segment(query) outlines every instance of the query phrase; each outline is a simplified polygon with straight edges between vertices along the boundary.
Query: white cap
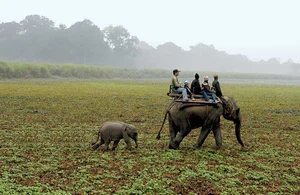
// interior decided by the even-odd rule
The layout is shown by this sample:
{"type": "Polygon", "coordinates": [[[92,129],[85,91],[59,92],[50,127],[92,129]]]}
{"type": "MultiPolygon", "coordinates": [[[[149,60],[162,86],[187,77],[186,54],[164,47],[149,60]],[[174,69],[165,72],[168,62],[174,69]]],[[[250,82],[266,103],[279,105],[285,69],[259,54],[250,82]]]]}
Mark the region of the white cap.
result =
{"type": "Polygon", "coordinates": [[[204,80],[207,81],[209,77],[208,76],[204,76],[204,80]]]}

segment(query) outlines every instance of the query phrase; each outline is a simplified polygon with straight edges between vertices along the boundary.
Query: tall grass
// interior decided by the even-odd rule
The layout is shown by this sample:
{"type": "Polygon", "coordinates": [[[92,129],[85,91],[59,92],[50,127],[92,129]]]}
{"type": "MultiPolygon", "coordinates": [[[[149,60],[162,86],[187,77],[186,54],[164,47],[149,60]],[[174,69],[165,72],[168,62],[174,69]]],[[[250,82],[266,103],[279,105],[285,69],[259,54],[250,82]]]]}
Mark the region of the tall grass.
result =
{"type": "Polygon", "coordinates": [[[0,78],[48,78],[56,76],[66,78],[70,77],[81,78],[138,78],[136,79],[144,78],[151,79],[152,77],[159,78],[169,77],[170,74],[168,70],[140,69],[117,68],[113,67],[103,67],[87,65],[61,64],[36,64],[26,63],[10,62],[6,62],[0,61],[0,78]]]}
{"type": "MultiPolygon", "coordinates": [[[[90,78],[109,79],[113,78],[136,79],[170,78],[170,75],[172,75],[172,70],[162,69],[141,69],[109,67],[109,66],[104,67],[88,65],[62,64],[39,64],[16,62],[8,62],[0,61],[0,78],[42,78],[61,77],[66,78],[70,77],[79,78],[90,78]]],[[[284,75],[259,74],[231,73],[222,73],[222,78],[245,79],[300,79],[300,76],[284,75]]],[[[190,78],[194,76],[195,72],[202,74],[213,75],[214,72],[203,71],[185,71],[181,72],[182,78],[190,78]]]]}

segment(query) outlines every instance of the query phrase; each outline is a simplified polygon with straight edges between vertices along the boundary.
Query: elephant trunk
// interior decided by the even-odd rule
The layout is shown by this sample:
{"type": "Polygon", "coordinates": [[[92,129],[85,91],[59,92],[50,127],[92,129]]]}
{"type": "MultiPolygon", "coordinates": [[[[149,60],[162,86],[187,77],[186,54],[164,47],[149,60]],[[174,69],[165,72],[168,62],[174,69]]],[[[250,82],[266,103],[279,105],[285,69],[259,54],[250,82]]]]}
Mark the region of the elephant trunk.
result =
{"type": "Polygon", "coordinates": [[[135,145],[135,148],[138,148],[138,141],[136,136],[134,139],[136,147],[135,145]]]}
{"type": "Polygon", "coordinates": [[[240,132],[241,126],[241,121],[239,118],[235,120],[235,129],[236,137],[239,143],[244,147],[243,141],[242,141],[240,132]]]}
{"type": "Polygon", "coordinates": [[[226,104],[228,110],[230,111],[225,114],[223,114],[224,118],[228,119],[226,120],[230,120],[234,121],[235,127],[235,131],[236,137],[239,143],[244,147],[244,144],[241,138],[240,129],[241,131],[241,116],[240,109],[237,105],[233,98],[229,98],[228,102],[226,104]]]}

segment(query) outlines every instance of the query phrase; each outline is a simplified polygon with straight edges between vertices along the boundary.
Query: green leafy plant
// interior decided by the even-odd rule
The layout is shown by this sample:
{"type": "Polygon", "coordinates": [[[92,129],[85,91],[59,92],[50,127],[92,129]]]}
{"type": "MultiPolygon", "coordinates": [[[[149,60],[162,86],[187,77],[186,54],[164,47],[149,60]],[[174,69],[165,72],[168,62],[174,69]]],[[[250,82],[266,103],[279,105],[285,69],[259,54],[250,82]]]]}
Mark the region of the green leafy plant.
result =
{"type": "MultiPolygon", "coordinates": [[[[160,141],[154,140],[163,118],[165,109],[171,101],[165,94],[168,88],[168,83],[163,81],[145,81],[91,80],[70,78],[61,80],[52,79],[4,80],[0,82],[0,194],[202,194],[296,194],[300,192],[299,155],[300,148],[299,120],[296,114],[288,114],[287,110],[300,110],[298,102],[299,90],[298,86],[284,86],[226,84],[222,85],[224,93],[235,98],[241,108],[242,120],[242,137],[246,146],[242,151],[234,135],[234,124],[222,119],[221,124],[224,149],[216,151],[212,133],[199,150],[191,150],[198,137],[199,131],[194,129],[183,141],[179,151],[167,150],[169,141],[168,128],[166,124],[160,141]],[[134,124],[139,130],[139,148],[131,151],[125,150],[125,143],[121,141],[116,151],[104,152],[100,150],[94,151],[89,147],[96,138],[99,126],[107,120],[118,120],[134,124]]],[[[66,65],[66,72],[70,72],[72,77],[84,78],[98,71],[98,67],[66,65]]],[[[7,63],[0,63],[0,73],[6,70],[5,77],[14,77],[18,66],[7,63]]],[[[59,65],[46,66],[51,76],[61,76],[62,70],[59,65]]],[[[112,71],[120,71],[109,68],[99,68],[101,77],[108,78],[112,71]]],[[[21,65],[32,70],[41,66],[29,65],[21,65]]],[[[48,74],[46,70],[38,69],[37,74],[48,74]]],[[[21,70],[25,75],[32,74],[28,71],[21,70]]]]}

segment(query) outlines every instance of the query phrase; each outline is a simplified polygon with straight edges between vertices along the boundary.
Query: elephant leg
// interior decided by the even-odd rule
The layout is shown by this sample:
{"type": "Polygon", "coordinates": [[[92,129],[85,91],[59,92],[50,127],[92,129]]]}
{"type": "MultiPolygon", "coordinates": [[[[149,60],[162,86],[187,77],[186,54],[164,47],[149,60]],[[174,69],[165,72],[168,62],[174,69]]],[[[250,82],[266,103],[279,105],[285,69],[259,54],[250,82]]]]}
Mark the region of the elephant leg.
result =
{"type": "Polygon", "coordinates": [[[104,145],[105,143],[104,151],[108,151],[109,149],[109,145],[111,141],[112,140],[107,140],[109,141],[105,141],[104,145]]]}
{"type": "Polygon", "coordinates": [[[217,149],[223,148],[222,147],[222,138],[220,126],[220,118],[219,118],[213,127],[213,131],[217,147],[217,149]]]}
{"type": "Polygon", "coordinates": [[[92,147],[94,150],[98,149],[100,146],[104,144],[104,142],[102,138],[100,138],[100,142],[96,142],[92,147]]]}
{"type": "Polygon", "coordinates": [[[204,142],[209,134],[211,130],[209,126],[208,128],[206,127],[202,127],[200,134],[200,135],[195,146],[195,148],[197,148],[201,147],[204,142]]]}
{"type": "Polygon", "coordinates": [[[112,149],[113,150],[115,150],[118,145],[120,141],[121,140],[118,140],[114,141],[114,143],[112,149]]]}
{"type": "Polygon", "coordinates": [[[125,142],[127,145],[126,149],[131,150],[132,148],[131,142],[129,137],[126,132],[124,134],[123,132],[123,137],[125,142]]]}
{"type": "Polygon", "coordinates": [[[185,136],[184,135],[182,132],[179,132],[176,136],[170,143],[169,148],[172,149],[178,149],[180,144],[185,136]]]}
{"type": "Polygon", "coordinates": [[[202,127],[199,137],[195,146],[197,148],[201,147],[207,137],[212,129],[214,129],[214,126],[217,125],[216,127],[220,128],[218,126],[218,125],[220,122],[220,117],[222,113],[222,107],[217,107],[215,111],[209,114],[209,115],[205,121],[203,126],[202,127]]]}
{"type": "Polygon", "coordinates": [[[181,128],[181,129],[174,139],[170,141],[169,148],[172,149],[178,149],[180,144],[185,136],[189,134],[191,130],[191,129],[192,128],[187,125],[183,125],[181,128]]]}
{"type": "Polygon", "coordinates": [[[170,137],[170,141],[174,140],[176,136],[179,131],[176,127],[172,120],[169,120],[169,127],[170,137]]]}

